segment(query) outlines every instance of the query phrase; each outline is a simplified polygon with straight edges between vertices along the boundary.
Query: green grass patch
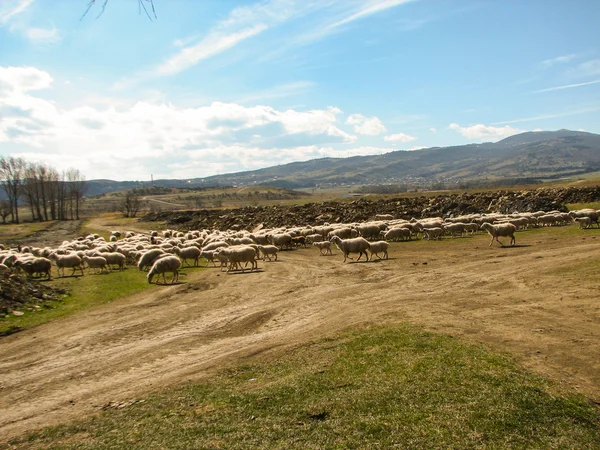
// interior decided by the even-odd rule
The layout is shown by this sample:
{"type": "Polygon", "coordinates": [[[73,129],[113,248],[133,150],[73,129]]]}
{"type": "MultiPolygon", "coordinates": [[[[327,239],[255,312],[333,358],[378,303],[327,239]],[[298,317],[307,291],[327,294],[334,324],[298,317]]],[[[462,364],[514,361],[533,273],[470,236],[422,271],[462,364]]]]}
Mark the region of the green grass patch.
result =
{"type": "MultiPolygon", "coordinates": [[[[30,311],[26,309],[23,316],[16,317],[12,315],[0,319],[0,335],[11,330],[20,330],[25,329],[112,301],[118,298],[131,295],[154,286],[148,284],[146,276],[134,267],[130,267],[121,272],[115,271],[108,273],[95,275],[87,273],[83,276],[56,278],[50,281],[41,282],[64,288],[69,294],[63,296],[63,301],[48,301],[43,303],[41,308],[30,311]]],[[[71,273],[68,268],[66,274],[71,273]]],[[[52,270],[56,272],[56,266],[52,270]]]]}
{"type": "Polygon", "coordinates": [[[572,203],[566,204],[567,208],[571,211],[576,210],[591,208],[596,210],[600,210],[600,202],[592,202],[588,203],[572,203]]]}
{"type": "Polygon", "coordinates": [[[48,221],[46,222],[29,222],[17,224],[0,224],[0,242],[4,242],[17,239],[28,237],[40,231],[45,230],[52,226],[56,221],[48,221]]]}
{"type": "Polygon", "coordinates": [[[18,448],[146,449],[151,448],[180,449],[201,448],[245,449],[452,448],[598,448],[600,441],[600,410],[581,396],[560,394],[544,380],[522,369],[506,356],[493,353],[480,346],[467,345],[449,336],[431,334],[406,326],[392,328],[374,327],[317,342],[288,353],[281,359],[263,364],[243,366],[222,372],[209,382],[166,391],[120,409],[110,409],[76,424],[54,427],[9,442],[18,448]]]}

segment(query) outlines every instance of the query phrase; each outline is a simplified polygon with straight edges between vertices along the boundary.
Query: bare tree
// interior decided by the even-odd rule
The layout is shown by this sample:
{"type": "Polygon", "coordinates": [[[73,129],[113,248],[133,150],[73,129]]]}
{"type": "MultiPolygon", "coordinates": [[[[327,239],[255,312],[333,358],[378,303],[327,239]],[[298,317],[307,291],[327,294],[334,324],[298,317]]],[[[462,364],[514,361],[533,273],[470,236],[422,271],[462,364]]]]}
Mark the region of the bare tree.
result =
{"type": "Polygon", "coordinates": [[[78,169],[71,168],[67,172],[67,176],[71,219],[75,218],[75,219],[79,220],[79,210],[81,201],[88,187],[85,178],[78,169]]]}
{"type": "Polygon", "coordinates": [[[141,198],[135,190],[127,190],[125,194],[124,198],[121,204],[121,211],[124,215],[124,217],[130,217],[135,218],[141,207],[141,198]]]}
{"type": "MultiPolygon", "coordinates": [[[[138,0],[138,11],[141,15],[142,10],[151,21],[157,18],[153,0],[138,0]]],[[[99,18],[104,12],[107,6],[109,0],[89,0],[87,7],[81,19],[82,20],[95,5],[100,4],[100,11],[96,18],[99,18]]]]}
{"type": "Polygon", "coordinates": [[[18,199],[20,195],[20,191],[26,166],[25,160],[21,158],[7,157],[2,156],[0,159],[0,181],[2,189],[6,192],[11,208],[11,218],[14,223],[19,223],[18,203],[18,199]]]}
{"type": "Polygon", "coordinates": [[[6,225],[6,220],[7,216],[11,214],[12,208],[10,202],[7,200],[0,200],[0,217],[2,217],[2,223],[6,225]]]}

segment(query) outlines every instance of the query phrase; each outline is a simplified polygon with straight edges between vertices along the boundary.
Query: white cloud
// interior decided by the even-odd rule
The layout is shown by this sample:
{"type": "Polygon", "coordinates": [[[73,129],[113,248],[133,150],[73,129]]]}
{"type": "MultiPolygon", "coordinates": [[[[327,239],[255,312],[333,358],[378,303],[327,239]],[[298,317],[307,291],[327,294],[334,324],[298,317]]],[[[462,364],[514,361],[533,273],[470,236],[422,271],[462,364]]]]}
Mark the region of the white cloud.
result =
{"type": "Polygon", "coordinates": [[[429,130],[430,131],[434,133],[437,133],[438,130],[434,127],[430,127],[429,130]]]}
{"type": "Polygon", "coordinates": [[[363,135],[368,135],[372,136],[380,134],[387,131],[386,127],[383,124],[380,119],[376,117],[368,118],[360,114],[351,114],[345,123],[353,126],[354,132],[363,135]]]}
{"type": "Polygon", "coordinates": [[[600,59],[595,59],[580,63],[576,67],[569,70],[568,74],[572,76],[585,77],[591,77],[600,75],[600,59]]]}
{"type": "MultiPolygon", "coordinates": [[[[340,150],[329,149],[332,144],[352,144],[357,138],[341,129],[339,117],[343,112],[335,107],[308,111],[278,110],[269,106],[260,105],[249,107],[233,103],[214,102],[208,105],[189,108],[183,108],[160,99],[129,103],[95,99],[82,99],[80,107],[65,107],[50,99],[52,91],[41,97],[37,95],[36,90],[52,87],[52,76],[36,68],[0,67],[0,152],[20,156],[32,161],[43,161],[61,170],[77,166],[88,178],[145,179],[151,172],[157,177],[172,177],[170,166],[179,164],[181,172],[195,170],[199,172],[188,176],[206,176],[216,174],[212,169],[238,171],[311,157],[338,155],[340,150]]],[[[352,150],[344,149],[345,154],[363,154],[366,150],[360,147],[352,150]]]]}
{"type": "Polygon", "coordinates": [[[34,43],[43,44],[52,44],[60,41],[61,37],[57,28],[56,27],[48,28],[40,28],[33,27],[23,30],[28,39],[34,43]]]}
{"type": "Polygon", "coordinates": [[[4,25],[11,21],[15,17],[27,10],[27,8],[36,0],[16,0],[18,1],[4,0],[0,6],[0,24],[4,25]]]}
{"type": "Polygon", "coordinates": [[[405,143],[410,142],[417,139],[416,137],[403,133],[397,133],[399,134],[394,134],[386,136],[382,139],[387,142],[398,142],[405,143]]]}
{"type": "Polygon", "coordinates": [[[575,53],[572,54],[564,55],[549,59],[542,61],[541,64],[544,68],[549,68],[556,65],[560,64],[564,64],[569,62],[574,59],[582,55],[575,53]]]}
{"type": "Polygon", "coordinates": [[[600,107],[589,107],[558,113],[551,113],[533,117],[521,118],[504,121],[492,123],[492,125],[500,125],[526,122],[564,117],[589,113],[600,111],[600,107]]]}
{"type": "Polygon", "coordinates": [[[462,127],[456,123],[451,123],[448,128],[457,131],[463,136],[469,139],[474,140],[496,141],[524,131],[507,125],[503,127],[496,127],[479,124],[467,127],[462,127]]]}
{"type": "Polygon", "coordinates": [[[533,91],[530,93],[534,94],[547,92],[561,90],[574,88],[600,83],[600,79],[598,80],[597,80],[586,82],[567,85],[559,86],[548,88],[533,91]]]}

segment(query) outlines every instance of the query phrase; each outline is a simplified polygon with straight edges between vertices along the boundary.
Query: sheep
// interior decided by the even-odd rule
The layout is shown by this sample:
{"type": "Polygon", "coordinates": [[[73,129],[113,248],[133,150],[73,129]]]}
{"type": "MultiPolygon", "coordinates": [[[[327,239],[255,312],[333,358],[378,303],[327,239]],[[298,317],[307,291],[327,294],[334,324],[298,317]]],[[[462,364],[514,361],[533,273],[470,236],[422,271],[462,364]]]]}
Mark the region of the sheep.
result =
{"type": "Polygon", "coordinates": [[[411,240],[411,232],[409,228],[399,227],[394,227],[389,230],[380,232],[380,236],[387,241],[395,241],[407,239],[407,240],[411,240]]]}
{"type": "Polygon", "coordinates": [[[291,248],[292,244],[292,236],[288,233],[283,233],[279,234],[275,234],[267,235],[271,245],[275,245],[281,249],[285,247],[291,248]]]}
{"type": "Polygon", "coordinates": [[[255,269],[258,270],[258,266],[256,260],[256,251],[253,247],[247,246],[238,246],[219,249],[218,254],[227,257],[229,264],[227,272],[234,270],[239,266],[244,273],[246,267],[241,267],[241,263],[251,263],[251,271],[255,269]]]}
{"type": "Polygon", "coordinates": [[[215,241],[209,243],[203,247],[202,248],[201,250],[204,251],[215,250],[222,247],[227,247],[230,245],[223,241],[215,241]]]}
{"type": "Polygon", "coordinates": [[[295,236],[293,237],[292,238],[292,242],[291,242],[293,246],[298,247],[303,246],[301,247],[306,247],[306,238],[303,236],[295,236]]]}
{"type": "Polygon", "coordinates": [[[360,224],[357,228],[359,235],[366,239],[376,239],[380,237],[380,232],[382,229],[380,225],[374,224],[360,224]]]}
{"type": "Polygon", "coordinates": [[[388,249],[390,245],[388,242],[384,241],[376,241],[378,242],[374,242],[370,243],[370,247],[369,249],[371,253],[371,256],[375,255],[380,259],[388,259],[388,249]],[[383,253],[384,257],[383,258],[379,256],[379,253],[383,253]]]}
{"type": "Polygon", "coordinates": [[[317,242],[313,242],[313,246],[319,248],[321,256],[326,255],[332,255],[331,246],[331,242],[329,241],[321,241],[317,242]],[[325,253],[323,253],[323,250],[325,250],[325,253]]]}
{"type": "Polygon", "coordinates": [[[181,262],[178,257],[173,255],[169,255],[161,258],[155,261],[147,275],[148,283],[152,283],[152,280],[155,275],[162,275],[164,284],[166,284],[166,273],[173,273],[173,277],[171,281],[171,284],[179,280],[179,272],[178,270],[181,266],[181,262]]]}
{"type": "Polygon", "coordinates": [[[358,232],[356,229],[348,227],[343,227],[330,231],[327,235],[328,238],[331,239],[331,237],[336,236],[340,237],[342,239],[347,239],[354,238],[358,237],[358,232]]]}
{"type": "Polygon", "coordinates": [[[36,274],[40,275],[45,274],[47,280],[51,279],[51,270],[52,264],[51,260],[41,257],[40,258],[36,258],[24,260],[18,260],[14,262],[14,267],[18,269],[22,269],[26,273],[28,277],[32,277],[36,274]]]}
{"type": "Polygon", "coordinates": [[[582,229],[588,228],[590,227],[592,223],[592,219],[590,217],[584,216],[582,217],[575,217],[574,216],[573,221],[578,223],[579,224],[579,228],[582,229]]]}
{"type": "Polygon", "coordinates": [[[107,266],[107,261],[105,257],[99,256],[87,256],[87,255],[82,257],[84,262],[89,268],[94,270],[99,268],[101,273],[105,271],[108,271],[107,266]]]}
{"type": "Polygon", "coordinates": [[[349,253],[359,253],[358,262],[364,253],[367,261],[369,260],[369,256],[366,250],[369,250],[370,246],[369,242],[363,237],[359,237],[351,239],[347,239],[343,240],[337,236],[333,236],[330,240],[330,242],[335,244],[339,250],[343,252],[344,256],[344,264],[348,258],[353,259],[349,257],[349,253]]]}
{"type": "Polygon", "coordinates": [[[394,216],[390,214],[376,214],[375,216],[375,220],[393,220],[394,218],[394,216]]]}
{"type": "Polygon", "coordinates": [[[147,267],[151,267],[158,257],[166,253],[161,249],[152,249],[142,254],[138,262],[138,267],[141,272],[147,267]]]}
{"type": "Polygon", "coordinates": [[[111,265],[116,265],[120,271],[124,271],[124,265],[126,261],[126,256],[118,252],[109,252],[107,253],[101,253],[101,256],[105,258],[107,262],[108,267],[112,269],[111,265]]]}
{"type": "Polygon", "coordinates": [[[201,250],[194,246],[189,246],[191,247],[186,247],[182,248],[176,247],[173,248],[174,252],[183,260],[183,264],[187,264],[190,267],[192,266],[188,263],[187,263],[187,259],[192,259],[194,262],[194,266],[198,266],[198,262],[201,254],[201,250]]]}
{"type": "Polygon", "coordinates": [[[64,278],[64,268],[71,268],[72,272],[70,276],[74,275],[77,269],[81,271],[81,275],[84,275],[83,267],[83,263],[82,259],[78,255],[74,253],[70,253],[65,255],[61,255],[57,253],[52,253],[51,258],[55,260],[58,270],[59,276],[62,271],[62,275],[64,278]]]}
{"type": "Polygon", "coordinates": [[[443,228],[446,232],[450,234],[453,239],[457,233],[460,236],[462,236],[465,230],[465,224],[463,223],[447,223],[449,224],[445,224],[443,228]]]}
{"type": "Polygon", "coordinates": [[[481,224],[481,229],[485,230],[489,233],[492,238],[489,246],[491,247],[495,239],[500,245],[504,246],[498,239],[499,235],[503,237],[507,236],[511,237],[510,245],[515,245],[516,241],[514,234],[516,231],[516,226],[510,223],[497,224],[495,225],[487,223],[481,224]]]}
{"type": "Polygon", "coordinates": [[[311,234],[306,236],[306,243],[308,244],[312,244],[316,242],[322,242],[324,239],[322,235],[318,234],[311,234]]]}
{"type": "Polygon", "coordinates": [[[267,257],[271,262],[271,256],[274,255],[274,258],[276,262],[277,260],[277,253],[279,250],[276,246],[272,245],[267,245],[265,246],[261,245],[257,245],[258,249],[262,256],[263,262],[267,257]]]}
{"type": "Polygon", "coordinates": [[[428,240],[437,240],[441,239],[442,234],[444,230],[440,227],[432,227],[430,228],[424,228],[423,231],[424,238],[428,240]]]}

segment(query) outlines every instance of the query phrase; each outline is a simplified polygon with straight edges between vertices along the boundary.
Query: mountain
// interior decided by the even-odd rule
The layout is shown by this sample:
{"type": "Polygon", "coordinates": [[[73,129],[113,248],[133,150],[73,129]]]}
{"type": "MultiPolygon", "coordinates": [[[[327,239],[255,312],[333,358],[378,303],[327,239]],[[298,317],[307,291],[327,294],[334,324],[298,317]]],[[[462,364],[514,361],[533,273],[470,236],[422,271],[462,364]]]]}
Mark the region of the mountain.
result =
{"type": "MultiPolygon", "coordinates": [[[[438,182],[448,184],[470,181],[534,180],[563,177],[589,172],[600,171],[600,134],[564,130],[528,132],[512,136],[495,143],[486,143],[447,147],[437,147],[413,151],[396,151],[380,155],[358,156],[347,158],[325,158],[274,166],[258,170],[227,174],[187,180],[154,180],[153,186],[178,187],[198,187],[238,185],[271,185],[289,188],[326,187],[341,185],[387,184],[438,182]]],[[[107,180],[91,180],[89,195],[109,187],[107,180]]],[[[124,190],[135,186],[130,182],[110,182],[110,191],[119,186],[124,190]]]]}

